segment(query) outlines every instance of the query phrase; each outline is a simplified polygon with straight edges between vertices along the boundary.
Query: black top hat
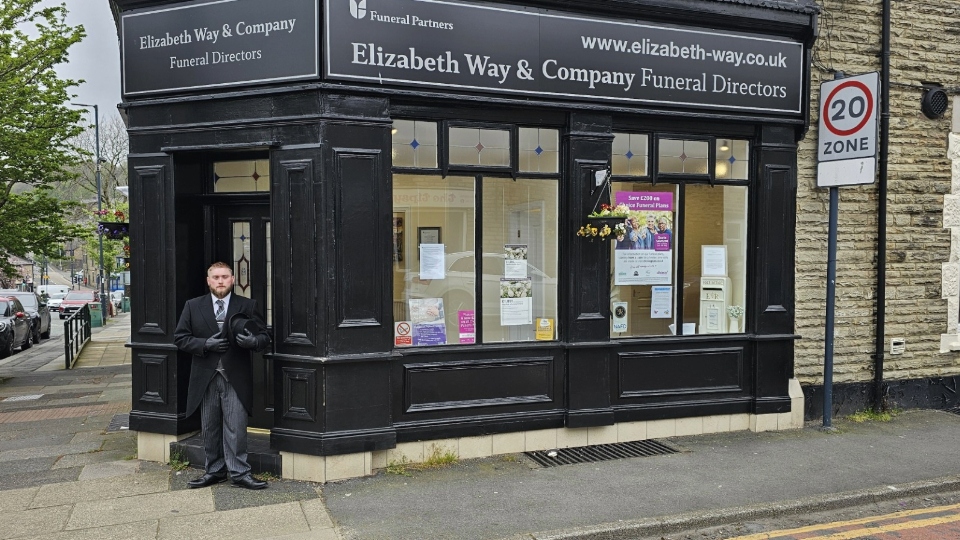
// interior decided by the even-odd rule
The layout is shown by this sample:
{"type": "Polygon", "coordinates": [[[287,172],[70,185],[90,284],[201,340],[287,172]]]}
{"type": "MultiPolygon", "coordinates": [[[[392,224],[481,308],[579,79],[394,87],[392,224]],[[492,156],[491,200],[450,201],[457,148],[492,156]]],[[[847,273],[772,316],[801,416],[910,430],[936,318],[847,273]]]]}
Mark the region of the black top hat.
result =
{"type": "Polygon", "coordinates": [[[236,337],[244,332],[245,329],[250,331],[250,333],[255,335],[260,331],[256,322],[243,313],[236,313],[230,317],[228,323],[224,325],[224,336],[231,343],[235,342],[236,337]]]}

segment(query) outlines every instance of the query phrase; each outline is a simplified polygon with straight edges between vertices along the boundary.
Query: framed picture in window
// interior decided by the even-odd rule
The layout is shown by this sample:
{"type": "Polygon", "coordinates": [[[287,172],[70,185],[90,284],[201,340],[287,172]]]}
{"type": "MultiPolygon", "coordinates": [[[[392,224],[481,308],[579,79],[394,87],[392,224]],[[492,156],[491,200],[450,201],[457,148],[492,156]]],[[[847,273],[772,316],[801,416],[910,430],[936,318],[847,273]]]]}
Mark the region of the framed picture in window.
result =
{"type": "Polygon", "coordinates": [[[437,244],[441,243],[441,227],[418,227],[418,244],[437,244]]]}

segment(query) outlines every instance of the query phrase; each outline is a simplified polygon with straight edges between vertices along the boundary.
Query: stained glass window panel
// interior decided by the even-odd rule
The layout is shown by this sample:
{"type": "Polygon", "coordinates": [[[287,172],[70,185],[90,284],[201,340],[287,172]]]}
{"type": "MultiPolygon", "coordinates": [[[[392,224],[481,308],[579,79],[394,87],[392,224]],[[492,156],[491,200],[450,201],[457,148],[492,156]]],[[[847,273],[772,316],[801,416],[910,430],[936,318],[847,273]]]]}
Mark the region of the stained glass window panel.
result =
{"type": "Polygon", "coordinates": [[[621,133],[614,133],[614,138],[612,154],[612,174],[617,175],[640,176],[648,176],[649,151],[649,139],[647,135],[621,133]]]}
{"type": "Polygon", "coordinates": [[[700,174],[704,175],[708,173],[709,156],[708,151],[709,147],[706,141],[679,140],[673,139],[660,139],[658,155],[659,172],[663,173],[686,174],[700,174]]]}
{"type": "Polygon", "coordinates": [[[554,129],[519,128],[519,171],[524,172],[557,173],[559,166],[559,131],[554,129]]]}
{"type": "Polygon", "coordinates": [[[506,130],[498,130],[454,127],[449,129],[449,136],[450,164],[482,166],[510,166],[510,133],[506,130]]]}
{"type": "Polygon", "coordinates": [[[245,160],[241,161],[227,161],[214,163],[214,193],[242,192],[268,192],[270,188],[270,175],[269,160],[245,160]]]}
{"type": "Polygon", "coordinates": [[[413,120],[394,120],[392,134],[392,159],[394,167],[429,168],[436,168],[438,164],[437,122],[433,122],[413,120]]]}
{"type": "Polygon", "coordinates": [[[716,142],[716,154],[715,177],[719,180],[747,180],[749,172],[749,141],[743,140],[719,139],[716,142]]]}

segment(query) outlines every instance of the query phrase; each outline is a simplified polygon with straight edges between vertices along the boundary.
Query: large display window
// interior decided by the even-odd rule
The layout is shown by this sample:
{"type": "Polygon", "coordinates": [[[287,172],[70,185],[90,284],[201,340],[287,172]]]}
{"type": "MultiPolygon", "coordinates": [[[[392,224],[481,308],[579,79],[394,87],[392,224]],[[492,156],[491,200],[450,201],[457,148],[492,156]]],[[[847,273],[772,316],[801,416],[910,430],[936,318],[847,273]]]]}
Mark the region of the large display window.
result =
{"type": "Polygon", "coordinates": [[[430,346],[555,340],[557,335],[559,184],[559,130],[505,125],[476,127],[415,120],[396,120],[393,132],[393,165],[394,319],[410,338],[396,340],[402,346],[430,346]],[[422,144],[420,140],[445,141],[448,148],[422,144]]]}
{"type": "Polygon", "coordinates": [[[626,213],[624,226],[611,242],[611,337],[619,338],[665,335],[721,334],[744,332],[746,327],[746,288],[749,170],[749,143],[743,140],[713,139],[694,140],[618,133],[615,137],[611,204],[626,213]],[[655,166],[647,167],[647,152],[656,156],[655,166]],[[643,159],[643,167],[629,161],[639,156],[643,159]],[[648,142],[656,145],[655,152],[645,146],[648,142]]]}

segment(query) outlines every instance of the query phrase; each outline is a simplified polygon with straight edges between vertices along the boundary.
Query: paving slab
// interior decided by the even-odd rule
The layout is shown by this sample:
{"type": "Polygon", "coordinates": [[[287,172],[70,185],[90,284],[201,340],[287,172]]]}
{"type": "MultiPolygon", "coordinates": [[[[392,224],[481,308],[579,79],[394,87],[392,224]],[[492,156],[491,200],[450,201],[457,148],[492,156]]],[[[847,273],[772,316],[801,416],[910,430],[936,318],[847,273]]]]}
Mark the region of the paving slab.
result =
{"type": "Polygon", "coordinates": [[[42,471],[50,471],[58,458],[54,457],[45,457],[43,458],[31,458],[4,462],[0,469],[0,479],[10,475],[25,473],[30,473],[42,471]]]}
{"type": "Polygon", "coordinates": [[[123,460],[132,456],[128,450],[114,450],[77,454],[67,455],[60,457],[52,467],[54,469],[76,467],[80,467],[94,463],[123,460]]]}
{"type": "Polygon", "coordinates": [[[39,487],[29,487],[31,488],[15,489],[0,491],[0,514],[5,514],[11,512],[24,510],[28,509],[31,501],[39,490],[39,487]]]}
{"type": "Polygon", "coordinates": [[[26,472],[7,475],[3,476],[3,480],[0,484],[0,489],[5,490],[11,490],[29,487],[75,481],[79,476],[82,471],[82,467],[74,467],[70,468],[64,468],[46,471],[26,472]]]}
{"type": "Polygon", "coordinates": [[[133,460],[121,460],[117,461],[109,461],[91,464],[84,466],[78,480],[83,481],[133,475],[137,473],[139,464],[133,460]]]}
{"type": "Polygon", "coordinates": [[[35,508],[76,503],[91,503],[96,501],[149,494],[166,492],[169,485],[167,475],[162,472],[151,472],[119,477],[69,482],[43,486],[34,497],[30,507],[35,508]]]}
{"type": "Polygon", "coordinates": [[[28,536],[36,536],[48,533],[53,533],[62,530],[70,515],[72,508],[68,505],[55,507],[0,513],[0,539],[5,539],[28,536]]]}
{"type": "Polygon", "coordinates": [[[45,446],[54,446],[65,445],[73,443],[75,436],[70,433],[55,433],[33,436],[22,437],[30,433],[26,432],[14,438],[6,440],[0,440],[0,453],[8,451],[45,446]]]}
{"type": "Polygon", "coordinates": [[[98,442],[84,442],[82,443],[42,446],[30,448],[24,448],[0,452],[0,462],[4,462],[30,458],[33,457],[57,457],[68,454],[78,454],[88,452],[99,451],[102,443],[98,442]]]}
{"type": "Polygon", "coordinates": [[[144,521],[84,529],[71,530],[34,536],[30,540],[151,540],[156,538],[159,520],[144,521]]]}
{"type": "Polygon", "coordinates": [[[148,520],[161,519],[172,516],[183,516],[199,514],[211,514],[215,511],[212,495],[209,489],[195,489],[195,490],[175,492],[164,492],[94,501],[76,503],[66,529],[80,529],[148,520]]]}
{"type": "Polygon", "coordinates": [[[161,518],[157,539],[170,540],[179,540],[183,538],[200,539],[217,539],[221,538],[240,539],[257,539],[272,535],[309,532],[309,526],[299,502],[289,503],[217,512],[210,514],[161,518]]]}
{"type": "Polygon", "coordinates": [[[266,540],[340,540],[340,537],[334,529],[321,529],[319,530],[312,530],[308,532],[290,534],[288,535],[263,537],[266,540]]]}

